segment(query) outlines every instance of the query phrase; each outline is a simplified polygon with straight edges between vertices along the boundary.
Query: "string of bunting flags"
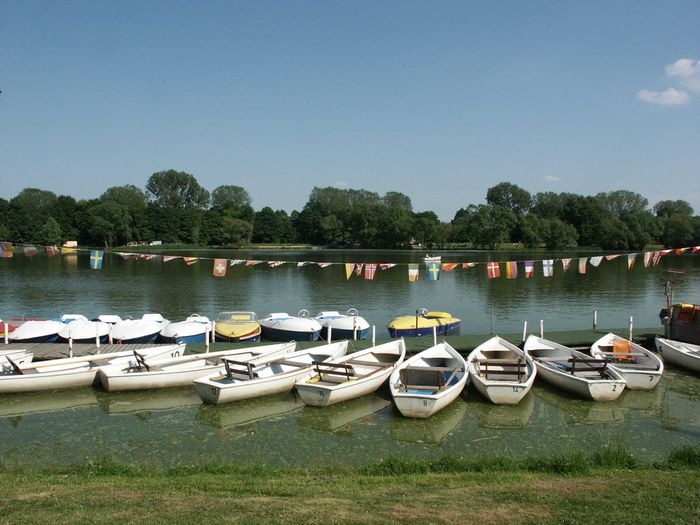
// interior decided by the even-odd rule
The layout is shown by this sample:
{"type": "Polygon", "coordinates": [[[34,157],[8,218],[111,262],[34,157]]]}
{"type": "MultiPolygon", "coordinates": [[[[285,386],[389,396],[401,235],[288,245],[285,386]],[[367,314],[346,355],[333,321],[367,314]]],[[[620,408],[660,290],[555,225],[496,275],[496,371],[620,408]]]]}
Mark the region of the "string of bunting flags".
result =
{"type": "MultiPolygon", "coordinates": [[[[543,277],[552,277],[558,264],[563,272],[567,272],[574,263],[579,274],[586,274],[589,267],[597,268],[604,261],[611,261],[622,257],[626,262],[628,270],[632,269],[640,255],[645,268],[658,265],[664,256],[670,254],[696,253],[700,251],[700,246],[652,251],[571,258],[500,261],[460,262],[442,262],[442,256],[426,256],[423,263],[428,280],[436,281],[440,279],[441,272],[451,272],[457,268],[468,269],[481,265],[485,265],[487,279],[496,279],[501,277],[501,269],[505,268],[505,279],[517,279],[521,274],[518,268],[523,267],[525,280],[534,277],[536,265],[540,264],[543,277]]],[[[250,267],[262,264],[274,268],[287,264],[294,264],[299,268],[313,265],[322,268],[331,266],[344,265],[346,280],[356,277],[373,280],[378,270],[383,271],[399,266],[408,266],[408,280],[412,282],[420,280],[421,265],[417,263],[360,263],[309,261],[263,260],[217,258],[176,255],[163,255],[132,252],[108,251],[125,259],[142,260],[160,260],[164,263],[180,259],[188,266],[204,261],[213,261],[212,275],[216,277],[225,277],[228,268],[239,265],[250,267]]],[[[40,246],[6,242],[0,242],[0,258],[11,258],[17,253],[27,257],[32,257],[40,253],[39,248],[43,249],[43,255],[52,256],[63,254],[74,254],[81,252],[90,254],[89,263],[91,269],[102,270],[105,250],[82,248],[75,245],[59,247],[55,246],[40,246]]]]}

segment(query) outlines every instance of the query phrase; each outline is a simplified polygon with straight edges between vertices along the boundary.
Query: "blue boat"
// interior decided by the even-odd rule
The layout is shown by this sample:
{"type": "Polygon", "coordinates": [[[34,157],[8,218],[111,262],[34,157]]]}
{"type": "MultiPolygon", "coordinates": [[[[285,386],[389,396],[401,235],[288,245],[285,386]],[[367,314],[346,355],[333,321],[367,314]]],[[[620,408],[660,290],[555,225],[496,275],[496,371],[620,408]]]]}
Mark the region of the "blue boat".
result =
{"type": "Polygon", "coordinates": [[[262,337],[272,341],[315,341],[319,339],[322,326],[317,320],[310,318],[308,310],[301,310],[297,316],[292,316],[286,313],[272,313],[266,318],[259,321],[262,331],[262,337]]]}

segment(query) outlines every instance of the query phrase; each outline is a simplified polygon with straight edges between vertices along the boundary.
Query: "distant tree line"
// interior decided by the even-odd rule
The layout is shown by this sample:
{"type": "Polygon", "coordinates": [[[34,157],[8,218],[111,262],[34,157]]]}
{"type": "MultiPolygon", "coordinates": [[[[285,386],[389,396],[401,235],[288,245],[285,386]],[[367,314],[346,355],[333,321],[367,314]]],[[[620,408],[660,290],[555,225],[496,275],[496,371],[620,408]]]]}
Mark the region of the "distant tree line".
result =
{"type": "Polygon", "coordinates": [[[249,194],[242,186],[221,185],[209,193],[192,174],[169,170],[152,174],[143,190],[133,185],[110,187],[97,199],[81,200],[35,188],[26,188],[9,201],[0,198],[0,239],[21,243],[57,245],[67,240],[77,240],[81,245],[114,246],[158,240],[167,243],[238,247],[252,243],[306,243],[330,247],[403,248],[418,245],[428,248],[441,248],[454,244],[495,249],[504,243],[521,243],[528,247],[544,246],[551,249],[582,246],[613,250],[642,249],[649,244],[673,246],[700,245],[700,219],[685,200],[663,200],[650,207],[647,199],[634,192],[622,190],[590,196],[548,192],[533,194],[506,181],[488,189],[485,204],[470,204],[458,210],[450,223],[441,222],[433,211],[415,212],[408,196],[398,192],[379,193],[363,190],[314,187],[302,211],[274,210],[267,206],[255,212],[249,194]]]}

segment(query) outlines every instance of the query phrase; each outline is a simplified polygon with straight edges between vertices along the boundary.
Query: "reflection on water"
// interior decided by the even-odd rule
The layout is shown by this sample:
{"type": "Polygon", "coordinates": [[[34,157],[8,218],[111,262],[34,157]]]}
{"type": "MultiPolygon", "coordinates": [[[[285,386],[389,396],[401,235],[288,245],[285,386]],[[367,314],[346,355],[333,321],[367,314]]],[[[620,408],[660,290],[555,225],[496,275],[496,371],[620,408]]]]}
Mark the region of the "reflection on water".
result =
{"type": "Polygon", "coordinates": [[[700,380],[679,371],[668,371],[653,391],[627,391],[615,402],[603,403],[575,399],[545,383],[536,384],[531,393],[517,406],[497,406],[474,394],[466,401],[461,398],[427,420],[404,418],[398,413],[386,391],[325,408],[303,406],[295,392],[215,406],[202,404],[193,389],[107,393],[88,388],[65,391],[0,396],[0,462],[6,465],[32,466],[73,463],[106,456],[128,462],[164,466],[213,463],[260,464],[276,467],[302,467],[310,465],[363,465],[397,453],[430,460],[445,455],[456,457],[547,455],[576,450],[594,450],[609,444],[624,446],[641,459],[654,460],[665,457],[672,448],[688,445],[700,445],[700,380]]]}
{"type": "Polygon", "coordinates": [[[500,429],[510,428],[521,429],[527,426],[533,414],[535,405],[535,396],[530,392],[516,405],[497,405],[490,402],[480,396],[473,396],[470,400],[470,407],[475,414],[479,427],[483,428],[500,429]]]}
{"type": "Polygon", "coordinates": [[[98,392],[98,404],[107,415],[121,415],[145,412],[161,411],[193,406],[201,404],[201,400],[192,388],[170,388],[166,389],[108,393],[104,392],[98,392]]]}
{"type": "Polygon", "coordinates": [[[274,417],[301,408],[304,404],[295,391],[280,394],[219,405],[202,404],[197,395],[200,406],[197,415],[197,420],[201,423],[219,429],[225,429],[253,423],[274,417]]]}
{"type": "Polygon", "coordinates": [[[351,436],[352,432],[351,424],[387,408],[393,403],[389,400],[375,393],[326,407],[304,407],[297,416],[297,424],[302,427],[322,432],[331,432],[351,436]]]}
{"type": "Polygon", "coordinates": [[[462,398],[458,398],[452,403],[429,418],[425,419],[409,418],[401,416],[398,410],[394,410],[390,422],[390,434],[392,439],[400,443],[412,443],[426,445],[440,445],[455,429],[465,418],[467,411],[467,404],[462,398]]]}

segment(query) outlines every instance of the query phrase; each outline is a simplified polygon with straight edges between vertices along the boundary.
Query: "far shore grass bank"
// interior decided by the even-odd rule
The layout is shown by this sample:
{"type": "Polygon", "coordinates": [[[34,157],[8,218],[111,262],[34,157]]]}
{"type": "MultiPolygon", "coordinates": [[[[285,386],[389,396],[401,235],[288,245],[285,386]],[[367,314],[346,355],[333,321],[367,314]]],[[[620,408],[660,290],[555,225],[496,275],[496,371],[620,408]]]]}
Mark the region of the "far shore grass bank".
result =
{"type": "Polygon", "coordinates": [[[511,459],[502,457],[474,459],[448,458],[432,461],[417,461],[398,456],[357,469],[329,468],[325,469],[283,470],[229,465],[185,466],[162,470],[114,462],[106,459],[69,467],[14,470],[0,466],[0,522],[5,523],[305,523],[514,523],[645,523],[666,524],[697,523],[700,518],[700,447],[674,450],[665,462],[644,464],[622,449],[604,449],[593,454],[573,453],[560,456],[511,459]]]}

